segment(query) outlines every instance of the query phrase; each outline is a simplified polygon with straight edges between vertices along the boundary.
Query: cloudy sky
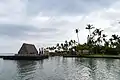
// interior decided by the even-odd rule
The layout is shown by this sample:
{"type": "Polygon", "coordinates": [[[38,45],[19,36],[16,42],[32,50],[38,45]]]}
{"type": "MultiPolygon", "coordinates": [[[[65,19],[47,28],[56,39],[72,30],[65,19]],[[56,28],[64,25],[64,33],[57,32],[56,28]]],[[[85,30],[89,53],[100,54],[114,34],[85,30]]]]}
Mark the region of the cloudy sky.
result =
{"type": "Polygon", "coordinates": [[[80,43],[82,43],[86,42],[86,37],[88,33],[88,32],[85,28],[87,23],[93,24],[95,27],[104,29],[104,32],[109,35],[115,33],[119,34],[120,31],[118,22],[120,19],[120,0],[0,0],[0,53],[17,53],[23,42],[35,44],[37,48],[39,47],[43,47],[55,45],[58,42],[64,42],[65,40],[76,39],[75,29],[78,28],[80,29],[79,35],[80,39],[80,43]]]}

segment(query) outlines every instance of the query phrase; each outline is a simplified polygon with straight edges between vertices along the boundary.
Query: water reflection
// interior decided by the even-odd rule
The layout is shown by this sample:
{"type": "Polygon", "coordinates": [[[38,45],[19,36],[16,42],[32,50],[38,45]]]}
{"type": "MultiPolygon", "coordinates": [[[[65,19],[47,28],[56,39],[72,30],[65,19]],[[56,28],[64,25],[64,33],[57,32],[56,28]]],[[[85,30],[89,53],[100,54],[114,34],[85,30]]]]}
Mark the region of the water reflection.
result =
{"type": "Polygon", "coordinates": [[[19,60],[21,61],[16,61],[17,65],[17,69],[18,77],[19,78],[22,80],[24,79],[27,80],[25,79],[29,80],[34,78],[34,75],[36,68],[35,64],[36,66],[36,61],[31,61],[23,60],[19,60]]]}
{"type": "Polygon", "coordinates": [[[110,63],[114,63],[114,58],[113,60],[109,59],[105,59],[106,67],[106,68],[108,71],[109,73],[111,70],[111,69],[114,65],[110,63]]]}
{"type": "Polygon", "coordinates": [[[118,75],[120,76],[120,65],[118,69],[118,63],[120,62],[120,60],[118,60],[118,62],[117,61],[116,59],[103,59],[87,58],[74,58],[74,61],[73,59],[72,64],[74,64],[74,66],[72,66],[71,73],[68,73],[68,77],[70,77],[66,79],[69,80],[69,79],[74,80],[74,79],[77,80],[118,80],[119,76],[118,78],[118,75]],[[115,63],[117,62],[117,64],[115,63]],[[116,67],[117,69],[115,69],[116,67]]]}
{"type": "Polygon", "coordinates": [[[76,73],[75,77],[77,74],[77,79],[79,77],[80,80],[96,80],[95,73],[96,67],[96,63],[95,59],[85,58],[75,58],[75,62],[72,64],[76,64],[75,65],[77,69],[77,71],[75,71],[76,73]]]}
{"type": "Polygon", "coordinates": [[[55,57],[51,57],[48,59],[36,61],[21,61],[23,60],[17,61],[3,61],[3,71],[1,75],[0,73],[0,80],[34,80],[119,80],[120,78],[120,60],[118,59],[102,59],[96,58],[98,59],[92,58],[71,58],[55,57]],[[5,77],[6,76],[8,77],[5,77]]]}
{"type": "Polygon", "coordinates": [[[43,65],[44,61],[45,60],[41,60],[37,63],[39,63],[38,67],[40,68],[38,69],[44,69],[43,65]]]}

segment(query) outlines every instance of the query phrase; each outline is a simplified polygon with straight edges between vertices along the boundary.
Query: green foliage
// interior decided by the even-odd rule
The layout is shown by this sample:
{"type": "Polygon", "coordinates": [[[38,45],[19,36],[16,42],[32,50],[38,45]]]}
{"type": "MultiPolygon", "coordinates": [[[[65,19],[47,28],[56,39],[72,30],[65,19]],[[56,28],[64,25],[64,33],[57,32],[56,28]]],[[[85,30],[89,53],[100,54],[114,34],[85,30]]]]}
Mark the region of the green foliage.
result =
{"type": "Polygon", "coordinates": [[[105,54],[110,55],[118,55],[119,54],[117,50],[115,49],[117,48],[110,48],[110,47],[106,49],[105,54]]]}
{"type": "MultiPolygon", "coordinates": [[[[116,55],[120,54],[120,37],[118,35],[114,34],[112,35],[110,39],[105,38],[107,37],[107,35],[103,33],[103,30],[93,27],[94,26],[90,24],[89,23],[85,29],[87,29],[89,32],[89,34],[87,38],[87,43],[81,44],[79,44],[79,37],[76,38],[78,38],[78,42],[74,41],[76,40],[72,40],[68,41],[67,39],[64,43],[57,43],[56,47],[52,46],[54,47],[47,47],[47,49],[51,50],[55,50],[60,53],[61,52],[65,52],[70,53],[72,50],[73,49],[77,52],[80,50],[90,50],[92,54],[96,54],[100,53],[98,54],[103,54],[103,53],[108,55],[108,54],[112,55],[116,55]],[[91,30],[91,29],[94,29],[92,33],[91,30]],[[56,50],[57,48],[59,50],[56,50]]],[[[79,30],[77,29],[75,29],[76,34],[77,32],[77,37],[78,35],[79,30]]]]}
{"type": "Polygon", "coordinates": [[[89,46],[87,45],[83,45],[85,44],[76,46],[76,50],[78,51],[79,50],[89,50],[89,46]]]}

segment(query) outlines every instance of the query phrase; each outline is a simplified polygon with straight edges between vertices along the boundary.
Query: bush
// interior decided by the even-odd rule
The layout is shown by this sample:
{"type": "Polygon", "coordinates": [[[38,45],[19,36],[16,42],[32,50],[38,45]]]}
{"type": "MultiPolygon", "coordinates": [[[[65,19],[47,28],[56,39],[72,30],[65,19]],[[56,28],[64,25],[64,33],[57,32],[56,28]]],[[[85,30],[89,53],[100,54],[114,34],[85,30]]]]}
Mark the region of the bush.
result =
{"type": "Polygon", "coordinates": [[[118,55],[119,54],[116,48],[108,48],[105,50],[105,54],[110,55],[118,55]]]}

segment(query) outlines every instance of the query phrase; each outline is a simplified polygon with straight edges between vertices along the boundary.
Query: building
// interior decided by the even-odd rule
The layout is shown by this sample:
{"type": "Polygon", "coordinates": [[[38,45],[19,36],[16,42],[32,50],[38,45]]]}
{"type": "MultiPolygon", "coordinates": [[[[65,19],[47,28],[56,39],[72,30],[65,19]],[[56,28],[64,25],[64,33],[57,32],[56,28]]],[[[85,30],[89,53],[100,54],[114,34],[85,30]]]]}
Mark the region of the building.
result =
{"type": "Polygon", "coordinates": [[[31,44],[23,43],[22,47],[19,49],[21,50],[19,50],[17,55],[20,56],[18,55],[22,56],[20,55],[25,56],[29,56],[38,55],[38,52],[35,46],[36,45],[31,44]]]}

